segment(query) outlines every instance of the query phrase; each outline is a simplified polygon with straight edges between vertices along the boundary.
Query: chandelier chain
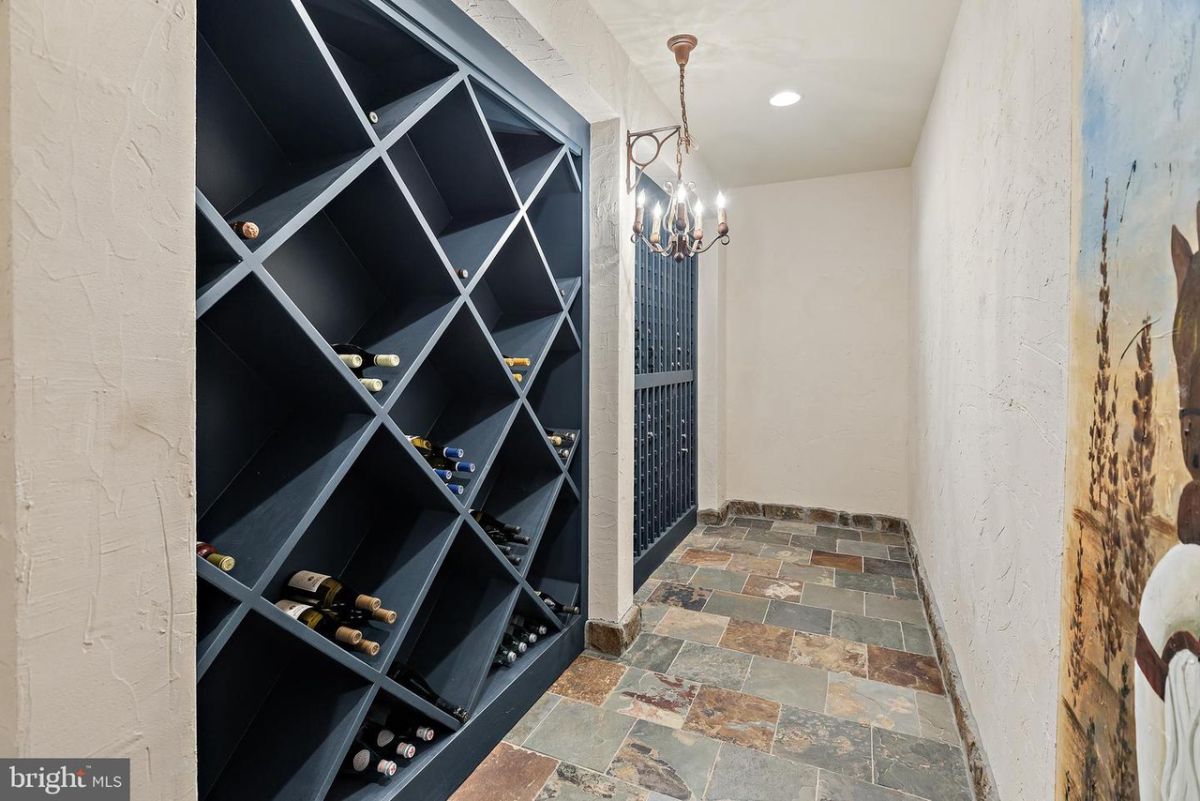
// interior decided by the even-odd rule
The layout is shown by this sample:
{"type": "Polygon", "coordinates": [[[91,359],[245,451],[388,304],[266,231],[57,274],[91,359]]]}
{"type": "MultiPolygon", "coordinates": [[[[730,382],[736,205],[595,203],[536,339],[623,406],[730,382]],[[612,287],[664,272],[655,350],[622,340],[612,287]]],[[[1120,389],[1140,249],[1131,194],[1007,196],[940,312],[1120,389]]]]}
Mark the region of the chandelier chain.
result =
{"type": "Polygon", "coordinates": [[[677,177],[682,181],[682,171],[683,151],[691,153],[692,143],[687,114],[685,88],[685,76],[686,64],[679,64],[679,91],[682,127],[681,132],[676,142],[676,157],[677,177]]]}

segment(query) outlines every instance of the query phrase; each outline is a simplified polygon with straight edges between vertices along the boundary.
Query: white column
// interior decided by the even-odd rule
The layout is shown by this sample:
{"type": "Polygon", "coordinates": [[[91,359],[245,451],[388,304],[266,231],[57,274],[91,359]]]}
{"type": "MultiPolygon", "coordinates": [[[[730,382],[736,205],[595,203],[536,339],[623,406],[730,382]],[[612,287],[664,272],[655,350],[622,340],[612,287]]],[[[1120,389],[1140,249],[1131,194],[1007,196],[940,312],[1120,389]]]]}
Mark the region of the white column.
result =
{"type": "Polygon", "coordinates": [[[633,247],[621,221],[632,218],[634,200],[625,192],[624,175],[625,154],[624,129],[618,119],[593,124],[590,165],[591,188],[589,202],[591,234],[589,288],[590,293],[589,446],[589,618],[621,622],[633,604],[633,378],[633,247]]]}
{"type": "Polygon", "coordinates": [[[0,189],[0,641],[0,752],[6,755],[130,757],[134,800],[195,799],[195,731],[194,416],[195,394],[194,296],[195,0],[156,3],[121,0],[5,0],[0,3],[0,189]]]}

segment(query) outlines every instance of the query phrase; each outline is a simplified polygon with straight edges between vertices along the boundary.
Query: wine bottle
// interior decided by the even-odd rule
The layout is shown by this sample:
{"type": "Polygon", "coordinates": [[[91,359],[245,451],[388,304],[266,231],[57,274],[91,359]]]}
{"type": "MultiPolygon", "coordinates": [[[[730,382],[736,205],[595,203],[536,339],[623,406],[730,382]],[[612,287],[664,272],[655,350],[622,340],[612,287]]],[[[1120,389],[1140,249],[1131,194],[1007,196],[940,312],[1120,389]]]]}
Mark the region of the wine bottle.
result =
{"type": "Polygon", "coordinates": [[[447,483],[446,486],[451,493],[457,496],[461,496],[465,494],[465,487],[456,483],[447,483]]]}
{"type": "MultiPolygon", "coordinates": [[[[339,343],[332,346],[335,351],[346,361],[346,357],[358,357],[358,367],[398,368],[400,364],[400,359],[396,354],[375,353],[353,344],[339,343]]],[[[347,362],[347,366],[355,366],[347,362]]]]}
{"type": "Polygon", "coordinates": [[[382,602],[379,598],[361,593],[328,575],[304,570],[295,572],[288,580],[286,593],[293,599],[308,603],[336,612],[340,609],[351,607],[371,612],[381,608],[382,602]]]}
{"type": "Polygon", "coordinates": [[[574,444],[577,438],[576,432],[572,431],[564,431],[547,429],[548,436],[554,437],[558,437],[564,444],[569,445],[574,444]]]}
{"type": "Polygon", "coordinates": [[[562,460],[566,461],[570,456],[570,450],[563,448],[556,449],[558,455],[562,460]]]}
{"type": "Polygon", "coordinates": [[[377,622],[391,625],[395,623],[398,617],[395,611],[383,608],[368,611],[341,603],[337,609],[321,609],[325,613],[330,615],[343,624],[357,627],[369,622],[377,622]]]}
{"type": "Polygon", "coordinates": [[[433,742],[436,737],[436,732],[432,727],[423,725],[415,725],[402,729],[399,736],[407,740],[415,740],[426,743],[433,742]]]}
{"type": "Polygon", "coordinates": [[[516,660],[516,654],[508,649],[502,648],[497,651],[492,664],[499,666],[506,667],[511,666],[516,660]]]}
{"type": "Polygon", "coordinates": [[[506,553],[505,557],[512,565],[516,566],[520,566],[522,559],[521,557],[511,553],[506,553]]]}
{"type": "Polygon", "coordinates": [[[230,223],[232,229],[241,239],[248,240],[256,240],[259,236],[261,232],[260,227],[255,223],[251,221],[234,221],[230,223]]]}
{"type": "Polygon", "coordinates": [[[422,453],[423,458],[432,468],[458,472],[475,473],[477,468],[474,462],[447,458],[433,454],[428,454],[422,453]]]}
{"type": "Polygon", "coordinates": [[[469,511],[471,515],[484,529],[492,528],[507,534],[521,534],[521,526],[508,524],[501,521],[482,509],[473,509],[469,511]]]}
{"type": "Polygon", "coordinates": [[[442,445],[434,442],[426,438],[417,436],[411,436],[408,440],[421,452],[441,456],[448,459],[454,459],[456,460],[465,458],[465,451],[460,448],[442,445]]]}
{"type": "Polygon", "coordinates": [[[378,655],[381,649],[380,643],[373,641],[364,639],[355,646],[356,649],[372,657],[378,655]]]}
{"type": "Polygon", "coordinates": [[[198,541],[196,546],[197,550],[197,555],[214,565],[224,572],[229,572],[235,567],[236,561],[234,557],[219,553],[211,544],[204,542],[198,541]]]}
{"type": "Polygon", "coordinates": [[[433,741],[436,737],[436,731],[432,726],[413,723],[408,713],[395,708],[388,711],[384,723],[387,727],[395,732],[397,737],[407,741],[428,743],[433,741]]]}
{"type": "Polygon", "coordinates": [[[532,363],[530,358],[526,357],[506,357],[504,359],[504,363],[509,367],[530,367],[532,363]]]}
{"type": "Polygon", "coordinates": [[[340,360],[349,368],[353,371],[357,371],[363,366],[363,360],[361,356],[354,354],[339,354],[340,360]]]}
{"type": "Polygon", "coordinates": [[[513,372],[512,376],[515,382],[522,383],[524,379],[524,377],[521,373],[513,372]]]}
{"type": "Polygon", "coordinates": [[[358,378],[359,381],[363,387],[372,393],[377,393],[383,390],[384,384],[382,380],[374,378],[358,378]]]}
{"type": "Polygon", "coordinates": [[[539,635],[516,626],[511,625],[506,629],[505,636],[528,644],[532,644],[536,643],[539,635]]]}
{"type": "Polygon", "coordinates": [[[380,752],[385,752],[392,746],[396,739],[396,734],[388,727],[373,720],[369,719],[364,722],[358,738],[380,752]]]}
{"type": "Polygon", "coordinates": [[[453,471],[434,468],[433,473],[446,482],[449,483],[454,480],[454,475],[453,471]]]}
{"type": "Polygon", "coordinates": [[[465,280],[469,279],[470,275],[470,271],[466,269],[455,269],[455,273],[460,279],[465,280]]]}
{"type": "Polygon", "coordinates": [[[528,649],[528,644],[510,637],[505,637],[503,640],[503,646],[511,651],[515,652],[519,655],[525,654],[528,649]]]}
{"type": "Polygon", "coordinates": [[[365,778],[370,776],[389,778],[395,775],[398,767],[394,761],[384,758],[380,755],[366,743],[356,739],[345,759],[341,769],[345,773],[361,776],[365,778]]]}
{"type": "Polygon", "coordinates": [[[362,632],[349,626],[342,625],[334,619],[312,606],[287,599],[276,601],[275,606],[289,616],[297,620],[309,628],[330,639],[343,645],[358,647],[364,642],[362,632]]]}
{"type": "Polygon", "coordinates": [[[557,448],[561,447],[564,443],[564,441],[560,436],[553,434],[548,434],[547,439],[551,445],[557,448]]]}
{"type": "Polygon", "coordinates": [[[576,606],[569,606],[560,603],[547,593],[541,591],[537,591],[537,595],[546,605],[552,611],[558,612],[565,615],[576,615],[580,613],[580,609],[576,606]]]}
{"type": "Polygon", "coordinates": [[[435,706],[465,724],[470,716],[468,711],[443,698],[431,687],[423,676],[405,664],[397,663],[392,669],[389,674],[395,681],[408,688],[435,706]]]}
{"type": "Polygon", "coordinates": [[[525,617],[521,615],[515,615],[511,620],[511,624],[516,627],[529,631],[540,636],[544,636],[548,633],[548,629],[544,624],[525,617]]]}
{"type": "Polygon", "coordinates": [[[372,125],[378,124],[380,120],[378,113],[374,111],[370,111],[367,116],[369,121],[372,125]]]}

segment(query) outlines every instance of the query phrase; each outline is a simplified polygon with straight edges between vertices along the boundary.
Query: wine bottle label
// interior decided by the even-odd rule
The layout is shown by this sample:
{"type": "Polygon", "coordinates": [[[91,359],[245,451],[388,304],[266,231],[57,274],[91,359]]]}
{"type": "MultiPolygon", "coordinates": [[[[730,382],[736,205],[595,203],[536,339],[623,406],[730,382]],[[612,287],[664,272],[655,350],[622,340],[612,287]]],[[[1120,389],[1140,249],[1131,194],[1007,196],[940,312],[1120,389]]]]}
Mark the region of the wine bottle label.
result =
{"type": "Polygon", "coordinates": [[[289,600],[279,600],[274,605],[290,617],[299,620],[300,616],[306,611],[313,608],[313,606],[289,600]]]}
{"type": "Polygon", "coordinates": [[[320,585],[331,576],[308,571],[298,571],[288,580],[288,586],[305,592],[312,593],[318,592],[320,585]]]}
{"type": "Polygon", "coordinates": [[[353,369],[361,368],[363,364],[363,360],[361,356],[356,354],[339,354],[339,358],[349,367],[353,369]]]}
{"type": "Polygon", "coordinates": [[[359,646],[364,642],[362,633],[355,629],[345,626],[339,626],[335,633],[335,640],[346,645],[359,646]]]}
{"type": "Polygon", "coordinates": [[[354,771],[359,772],[366,771],[370,764],[371,760],[371,752],[367,749],[361,749],[353,754],[351,762],[351,767],[354,771]]]}

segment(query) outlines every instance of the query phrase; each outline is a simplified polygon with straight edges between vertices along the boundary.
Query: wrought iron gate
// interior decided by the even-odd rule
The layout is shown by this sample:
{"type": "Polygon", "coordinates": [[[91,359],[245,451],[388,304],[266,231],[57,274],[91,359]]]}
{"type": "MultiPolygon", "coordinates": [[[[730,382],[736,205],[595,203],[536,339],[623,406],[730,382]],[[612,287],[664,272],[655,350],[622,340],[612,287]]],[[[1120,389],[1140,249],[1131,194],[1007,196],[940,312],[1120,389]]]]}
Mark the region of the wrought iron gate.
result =
{"type": "MultiPolygon", "coordinates": [[[[695,525],[697,508],[696,394],[695,375],[696,349],[696,258],[680,262],[655,254],[642,242],[636,250],[635,321],[635,500],[634,523],[635,590],[639,587],[695,525]]],[[[648,195],[662,192],[652,185],[645,186],[648,195]]]]}

